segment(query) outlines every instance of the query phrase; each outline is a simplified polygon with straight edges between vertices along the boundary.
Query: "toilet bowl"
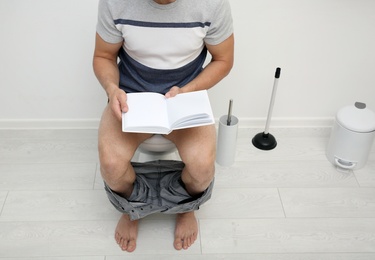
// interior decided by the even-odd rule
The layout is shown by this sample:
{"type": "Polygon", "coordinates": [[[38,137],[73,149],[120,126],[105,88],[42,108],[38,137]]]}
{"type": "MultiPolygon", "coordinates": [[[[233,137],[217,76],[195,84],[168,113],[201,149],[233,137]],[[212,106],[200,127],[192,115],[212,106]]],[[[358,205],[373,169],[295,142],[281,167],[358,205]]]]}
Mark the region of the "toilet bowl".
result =
{"type": "Polygon", "coordinates": [[[159,134],[155,134],[150,138],[146,140],[139,146],[134,155],[132,161],[137,162],[143,162],[157,160],[180,160],[177,149],[174,143],[166,138],[159,134]]]}

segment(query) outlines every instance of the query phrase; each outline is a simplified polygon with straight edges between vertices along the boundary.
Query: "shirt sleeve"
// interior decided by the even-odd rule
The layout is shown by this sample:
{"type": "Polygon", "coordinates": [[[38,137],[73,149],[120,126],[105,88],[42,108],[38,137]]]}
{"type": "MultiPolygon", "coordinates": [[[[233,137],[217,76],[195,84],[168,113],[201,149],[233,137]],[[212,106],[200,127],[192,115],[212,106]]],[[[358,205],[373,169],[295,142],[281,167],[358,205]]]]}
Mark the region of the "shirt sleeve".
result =
{"type": "Polygon", "coordinates": [[[99,1],[98,12],[98,18],[96,30],[97,32],[103,40],[109,43],[118,43],[123,41],[123,39],[122,32],[117,29],[114,22],[114,19],[111,12],[109,5],[108,0],[101,0],[99,1]]]}
{"type": "Polygon", "coordinates": [[[211,24],[207,32],[205,39],[206,44],[215,45],[219,44],[228,38],[233,32],[233,21],[231,12],[231,8],[228,0],[223,0],[218,2],[219,3],[213,15],[213,19],[211,20],[211,24]]]}

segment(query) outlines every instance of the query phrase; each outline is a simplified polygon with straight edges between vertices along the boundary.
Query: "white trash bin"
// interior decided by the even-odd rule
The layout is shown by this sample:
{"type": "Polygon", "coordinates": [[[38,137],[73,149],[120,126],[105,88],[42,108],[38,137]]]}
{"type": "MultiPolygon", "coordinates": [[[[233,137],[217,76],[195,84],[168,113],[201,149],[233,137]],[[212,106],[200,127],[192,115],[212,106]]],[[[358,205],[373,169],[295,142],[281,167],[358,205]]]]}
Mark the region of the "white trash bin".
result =
{"type": "Polygon", "coordinates": [[[327,148],[326,155],[329,161],[333,164],[341,168],[348,169],[358,169],[366,165],[375,135],[375,113],[368,109],[364,103],[357,102],[353,105],[344,107],[338,111],[327,148]]]}

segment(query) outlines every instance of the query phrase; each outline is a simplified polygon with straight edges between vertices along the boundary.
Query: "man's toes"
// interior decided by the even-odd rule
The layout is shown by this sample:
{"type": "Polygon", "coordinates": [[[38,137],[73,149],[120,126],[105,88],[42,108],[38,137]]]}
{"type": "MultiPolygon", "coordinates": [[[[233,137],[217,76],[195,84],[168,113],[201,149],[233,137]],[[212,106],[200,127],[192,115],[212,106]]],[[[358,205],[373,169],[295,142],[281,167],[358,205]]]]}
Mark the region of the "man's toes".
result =
{"type": "Polygon", "coordinates": [[[194,239],[191,237],[185,239],[183,240],[184,244],[183,242],[183,247],[185,250],[189,248],[194,243],[194,239]]]}
{"type": "Polygon", "coordinates": [[[176,238],[174,244],[174,246],[176,250],[180,250],[182,249],[186,250],[193,245],[193,244],[195,240],[194,238],[189,237],[187,238],[176,238]]]}
{"type": "Polygon", "coordinates": [[[121,237],[119,233],[117,231],[115,234],[115,239],[118,245],[119,243],[120,245],[121,239],[121,237]]]}
{"type": "Polygon", "coordinates": [[[123,251],[132,252],[136,249],[136,240],[133,239],[129,240],[125,239],[121,239],[120,244],[119,242],[120,247],[123,251]]]}
{"type": "Polygon", "coordinates": [[[128,247],[128,240],[124,239],[121,239],[120,244],[119,244],[121,249],[124,251],[127,251],[128,247]]]}
{"type": "Polygon", "coordinates": [[[176,250],[181,250],[183,247],[183,242],[181,238],[176,238],[174,242],[174,246],[176,250]]]}
{"type": "Polygon", "coordinates": [[[127,251],[129,252],[133,252],[136,248],[136,241],[134,240],[130,240],[129,242],[128,240],[127,251]]]}
{"type": "Polygon", "coordinates": [[[187,250],[190,246],[191,245],[189,241],[191,239],[186,238],[188,239],[184,239],[183,241],[183,245],[182,245],[184,250],[187,250]]]}

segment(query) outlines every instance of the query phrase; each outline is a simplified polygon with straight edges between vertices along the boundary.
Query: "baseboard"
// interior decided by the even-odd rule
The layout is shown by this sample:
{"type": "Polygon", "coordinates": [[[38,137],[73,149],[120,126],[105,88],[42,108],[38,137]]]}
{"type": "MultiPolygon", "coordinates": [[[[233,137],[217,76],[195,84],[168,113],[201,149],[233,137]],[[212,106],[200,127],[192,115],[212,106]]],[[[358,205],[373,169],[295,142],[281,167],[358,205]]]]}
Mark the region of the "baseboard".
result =
{"type": "Polygon", "coordinates": [[[14,119],[8,120],[0,120],[0,130],[18,130],[41,129],[98,129],[100,119],[41,119],[34,119],[36,120],[31,119],[19,120],[14,119]]]}
{"type": "MultiPolygon", "coordinates": [[[[270,128],[328,128],[332,127],[334,122],[334,118],[322,118],[285,118],[279,117],[281,118],[273,118],[270,123],[270,128]]],[[[239,128],[264,128],[266,124],[266,118],[239,118],[239,128]]]]}
{"type": "MultiPolygon", "coordinates": [[[[29,119],[0,119],[0,130],[16,130],[39,129],[98,129],[100,119],[35,119],[37,120],[29,119]]],[[[333,118],[273,118],[271,121],[270,127],[275,128],[325,128],[333,126],[333,118]]],[[[264,128],[266,123],[266,118],[239,118],[239,128],[264,128]]],[[[218,122],[218,118],[216,118],[216,122],[218,122]]]]}

